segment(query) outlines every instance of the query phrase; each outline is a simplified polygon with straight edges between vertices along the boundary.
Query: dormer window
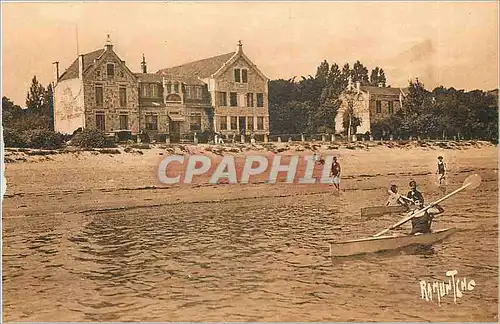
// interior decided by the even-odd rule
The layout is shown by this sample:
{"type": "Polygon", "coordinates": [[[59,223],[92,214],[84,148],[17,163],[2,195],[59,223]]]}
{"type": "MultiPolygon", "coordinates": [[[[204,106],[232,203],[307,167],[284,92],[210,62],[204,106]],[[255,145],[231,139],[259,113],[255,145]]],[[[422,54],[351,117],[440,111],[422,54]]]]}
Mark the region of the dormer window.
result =
{"type": "Polygon", "coordinates": [[[110,78],[114,78],[115,72],[115,68],[114,63],[107,63],[107,77],[110,78]]]}

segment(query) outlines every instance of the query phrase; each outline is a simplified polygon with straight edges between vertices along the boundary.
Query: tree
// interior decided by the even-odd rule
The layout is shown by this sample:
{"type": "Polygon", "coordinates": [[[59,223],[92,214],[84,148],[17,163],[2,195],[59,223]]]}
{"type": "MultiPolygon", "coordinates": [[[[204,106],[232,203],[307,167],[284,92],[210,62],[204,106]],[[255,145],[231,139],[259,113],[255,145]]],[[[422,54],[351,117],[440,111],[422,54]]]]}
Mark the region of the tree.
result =
{"type": "Polygon", "coordinates": [[[30,87],[27,93],[26,105],[29,112],[32,113],[39,114],[43,112],[45,103],[46,95],[44,87],[40,84],[35,76],[34,76],[30,87]]]}
{"type": "Polygon", "coordinates": [[[2,99],[2,123],[4,127],[15,127],[15,124],[19,122],[20,119],[24,116],[25,112],[20,106],[16,105],[7,97],[3,96],[2,99]]]}
{"type": "Polygon", "coordinates": [[[338,110],[340,106],[340,99],[327,98],[321,103],[317,109],[312,109],[309,114],[309,120],[308,127],[307,131],[313,133],[313,132],[320,133],[335,133],[335,118],[337,114],[338,110]]]}
{"type": "Polygon", "coordinates": [[[329,69],[330,71],[329,64],[325,59],[318,67],[317,70],[315,78],[319,83],[320,86],[322,87],[326,86],[329,74],[329,69]]]}
{"type": "Polygon", "coordinates": [[[370,85],[374,86],[378,86],[380,82],[384,87],[386,84],[386,79],[385,74],[383,70],[377,66],[372,71],[370,77],[370,85]]]}
{"type": "Polygon", "coordinates": [[[379,74],[379,69],[377,66],[376,68],[372,70],[370,77],[370,84],[373,85],[377,85],[379,78],[378,80],[379,74]]]}
{"type": "Polygon", "coordinates": [[[362,86],[363,85],[369,85],[368,70],[359,60],[357,61],[356,61],[351,72],[352,80],[354,82],[360,82],[362,86]]]}
{"type": "MultiPolygon", "coordinates": [[[[48,129],[50,130],[54,130],[54,112],[53,93],[53,89],[51,84],[49,84],[46,89],[44,97],[44,104],[43,108],[41,112],[44,116],[48,117],[49,122],[48,129]]],[[[209,125],[213,125],[213,122],[210,122],[209,125]]]]}

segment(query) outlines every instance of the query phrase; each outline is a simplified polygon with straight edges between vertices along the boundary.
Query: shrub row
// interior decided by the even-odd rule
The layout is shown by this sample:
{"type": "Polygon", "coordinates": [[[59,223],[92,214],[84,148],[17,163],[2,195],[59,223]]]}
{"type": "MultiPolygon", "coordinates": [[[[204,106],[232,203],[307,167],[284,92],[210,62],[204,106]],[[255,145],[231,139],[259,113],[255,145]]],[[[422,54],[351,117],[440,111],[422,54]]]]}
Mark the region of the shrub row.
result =
{"type": "Polygon", "coordinates": [[[72,146],[83,148],[107,148],[116,147],[113,139],[96,130],[84,130],[72,136],[66,135],[46,129],[37,129],[21,131],[11,128],[3,128],[3,140],[6,147],[44,149],[57,149],[63,147],[69,139],[72,146]]]}

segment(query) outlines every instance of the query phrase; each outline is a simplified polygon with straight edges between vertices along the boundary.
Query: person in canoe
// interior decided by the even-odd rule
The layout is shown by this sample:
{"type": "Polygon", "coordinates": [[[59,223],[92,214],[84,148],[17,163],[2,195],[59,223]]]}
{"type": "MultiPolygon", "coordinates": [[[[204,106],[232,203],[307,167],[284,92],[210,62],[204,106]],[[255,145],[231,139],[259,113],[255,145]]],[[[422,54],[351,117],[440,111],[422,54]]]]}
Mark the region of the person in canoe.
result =
{"type": "Polygon", "coordinates": [[[388,191],[389,196],[387,202],[386,201],[386,206],[407,206],[407,201],[411,201],[409,199],[403,196],[398,193],[397,185],[394,184],[393,183],[388,191]]]}
{"type": "Polygon", "coordinates": [[[423,204],[424,203],[424,199],[423,196],[420,191],[417,190],[417,184],[415,180],[411,180],[409,183],[411,190],[408,192],[407,197],[408,198],[415,203],[417,200],[423,204]]]}
{"type": "MultiPolygon", "coordinates": [[[[431,227],[434,216],[443,213],[444,209],[440,205],[436,205],[425,211],[424,215],[411,219],[412,228],[411,235],[427,234],[432,232],[431,227]]],[[[417,209],[411,212],[414,213],[424,208],[423,202],[419,200],[415,200],[415,205],[416,203],[417,209]]]]}

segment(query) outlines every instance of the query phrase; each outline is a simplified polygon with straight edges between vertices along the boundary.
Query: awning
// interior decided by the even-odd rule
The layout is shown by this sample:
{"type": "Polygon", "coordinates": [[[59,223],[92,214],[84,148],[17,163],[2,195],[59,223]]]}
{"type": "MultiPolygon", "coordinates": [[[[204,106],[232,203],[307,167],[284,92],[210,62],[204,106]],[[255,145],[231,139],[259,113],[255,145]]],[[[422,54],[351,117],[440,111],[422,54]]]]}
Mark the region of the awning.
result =
{"type": "Polygon", "coordinates": [[[170,115],[169,113],[169,117],[172,121],[177,122],[181,122],[185,121],[185,117],[181,115],[170,115]]]}

